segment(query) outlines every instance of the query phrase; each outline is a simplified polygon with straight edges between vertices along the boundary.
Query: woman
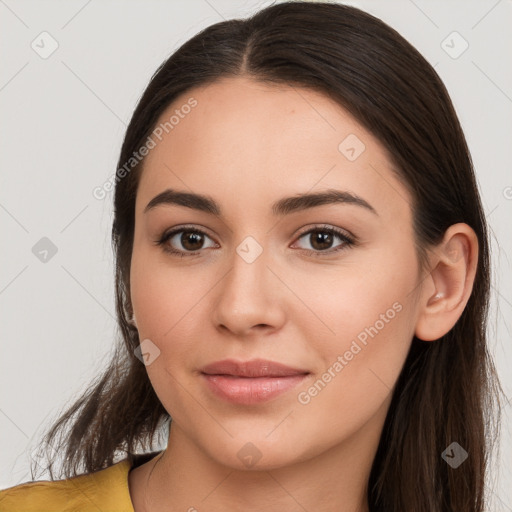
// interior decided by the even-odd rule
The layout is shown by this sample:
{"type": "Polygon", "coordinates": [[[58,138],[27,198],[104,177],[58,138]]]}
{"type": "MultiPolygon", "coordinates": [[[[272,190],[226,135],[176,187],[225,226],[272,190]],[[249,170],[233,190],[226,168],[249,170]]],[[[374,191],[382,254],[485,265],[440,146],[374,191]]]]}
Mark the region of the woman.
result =
{"type": "Polygon", "coordinates": [[[489,254],[486,225],[467,144],[447,91],[434,70],[410,44],[383,22],[355,8],[329,3],[290,2],[267,7],[248,19],[221,22],[202,31],[177,50],[156,72],[137,106],[126,133],[115,178],[113,241],[116,259],[117,314],[123,340],[106,371],[48,433],[46,442],[65,455],[64,480],[23,484],[0,493],[2,510],[111,510],[145,512],[177,510],[452,511],[483,512],[486,503],[485,476],[491,446],[498,429],[500,386],[487,348],[485,331],[489,290],[489,254]],[[166,450],[151,452],[153,438],[169,426],[166,450]],[[71,428],[58,445],[57,436],[70,421],[71,428]]]}

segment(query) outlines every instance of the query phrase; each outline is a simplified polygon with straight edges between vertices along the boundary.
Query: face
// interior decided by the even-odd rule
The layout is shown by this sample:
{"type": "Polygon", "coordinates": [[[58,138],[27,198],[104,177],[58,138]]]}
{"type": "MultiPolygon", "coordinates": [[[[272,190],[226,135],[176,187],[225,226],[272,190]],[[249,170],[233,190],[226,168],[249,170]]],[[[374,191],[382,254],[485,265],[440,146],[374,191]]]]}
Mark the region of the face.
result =
{"type": "Polygon", "coordinates": [[[173,120],[153,138],[156,143],[146,158],[137,193],[130,291],[140,338],[148,355],[146,371],[159,398],[173,419],[172,428],[217,462],[233,467],[248,467],[248,454],[262,468],[274,468],[306,460],[343,446],[362,435],[378,438],[390,401],[391,393],[407,355],[417,318],[418,262],[415,250],[410,195],[394,175],[386,150],[339,105],[318,92],[287,86],[270,86],[237,76],[186,92],[165,111],[156,125],[173,120]],[[265,359],[299,370],[294,376],[233,377],[233,368],[214,369],[208,378],[203,372],[206,365],[227,359],[242,362],[265,359]],[[168,189],[177,192],[202,195],[215,202],[216,212],[198,209],[192,201],[174,203],[169,195],[147,204],[168,189]],[[297,200],[300,195],[333,192],[330,200],[297,200]]]}

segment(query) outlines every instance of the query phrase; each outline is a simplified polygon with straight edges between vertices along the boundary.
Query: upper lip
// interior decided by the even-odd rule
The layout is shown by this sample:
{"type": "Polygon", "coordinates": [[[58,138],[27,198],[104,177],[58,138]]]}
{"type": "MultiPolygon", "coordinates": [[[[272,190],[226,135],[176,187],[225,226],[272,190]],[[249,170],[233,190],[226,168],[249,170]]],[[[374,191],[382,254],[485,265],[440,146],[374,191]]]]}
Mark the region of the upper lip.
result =
{"type": "Polygon", "coordinates": [[[248,361],[238,361],[230,359],[219,361],[207,365],[201,369],[201,373],[212,375],[228,375],[242,377],[282,377],[310,373],[306,370],[294,368],[286,365],[268,360],[260,359],[256,359],[248,361]]]}

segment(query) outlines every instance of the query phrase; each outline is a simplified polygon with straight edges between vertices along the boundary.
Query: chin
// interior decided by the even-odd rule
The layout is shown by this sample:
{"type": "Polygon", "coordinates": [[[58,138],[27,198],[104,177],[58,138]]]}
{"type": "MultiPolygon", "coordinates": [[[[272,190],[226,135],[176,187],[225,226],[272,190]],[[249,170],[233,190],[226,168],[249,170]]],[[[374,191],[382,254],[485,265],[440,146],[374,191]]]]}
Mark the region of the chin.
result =
{"type": "Polygon", "coordinates": [[[263,429],[259,432],[255,432],[253,428],[251,433],[244,435],[238,435],[234,438],[224,439],[224,442],[210,438],[206,440],[204,448],[214,460],[223,465],[236,470],[251,471],[267,471],[292,465],[310,459],[321,452],[321,448],[312,446],[308,449],[303,440],[289,438],[285,440],[278,435],[271,439],[272,435],[268,436],[269,429],[263,429]]]}

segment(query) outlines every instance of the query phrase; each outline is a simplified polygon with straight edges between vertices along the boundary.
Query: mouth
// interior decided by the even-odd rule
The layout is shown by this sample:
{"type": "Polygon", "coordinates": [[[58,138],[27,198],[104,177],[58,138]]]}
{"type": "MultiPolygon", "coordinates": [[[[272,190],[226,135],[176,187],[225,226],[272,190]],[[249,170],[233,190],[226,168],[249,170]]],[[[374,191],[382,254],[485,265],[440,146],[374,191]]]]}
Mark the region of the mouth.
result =
{"type": "Polygon", "coordinates": [[[243,362],[239,362],[232,360],[225,360],[210,364],[201,369],[201,375],[209,390],[218,397],[231,402],[247,405],[268,401],[292,389],[302,382],[310,373],[309,371],[262,359],[243,362]]]}

